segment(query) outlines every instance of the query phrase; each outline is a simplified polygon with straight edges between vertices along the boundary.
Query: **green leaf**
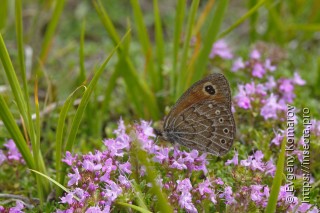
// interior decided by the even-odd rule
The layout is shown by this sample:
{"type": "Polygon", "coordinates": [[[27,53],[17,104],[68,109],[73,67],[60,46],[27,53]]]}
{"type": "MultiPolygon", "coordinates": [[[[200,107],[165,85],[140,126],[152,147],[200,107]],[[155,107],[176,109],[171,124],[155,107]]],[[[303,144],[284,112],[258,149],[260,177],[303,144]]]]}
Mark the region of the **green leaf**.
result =
{"type": "MultiPolygon", "coordinates": [[[[85,92],[82,98],[78,107],[74,118],[72,122],[71,129],[69,134],[67,140],[65,151],[72,151],[72,150],[76,136],[77,133],[82,119],[83,114],[89,101],[91,95],[100,77],[109,61],[113,55],[119,47],[121,43],[119,43],[111,52],[100,67],[99,68],[94,75],[85,92]]],[[[60,180],[59,178],[59,183],[63,185],[66,170],[66,166],[63,166],[61,173],[60,180]]],[[[129,33],[131,31],[128,31],[125,35],[122,40],[124,40],[129,33]]],[[[58,195],[62,192],[59,192],[58,195]]]]}
{"type": "Polygon", "coordinates": [[[211,51],[213,43],[215,42],[222,23],[226,8],[227,8],[229,2],[230,1],[227,0],[223,1],[218,1],[217,4],[214,15],[209,25],[208,31],[207,31],[203,41],[202,47],[194,67],[191,67],[191,69],[186,80],[186,83],[183,89],[184,90],[192,83],[200,79],[204,75],[207,70],[206,69],[207,63],[209,59],[209,55],[211,51]]]}
{"type": "Polygon", "coordinates": [[[130,208],[134,209],[143,213],[153,213],[150,211],[145,209],[138,206],[126,203],[120,202],[116,202],[116,204],[121,205],[126,207],[130,207],[130,208]]]}
{"type": "Polygon", "coordinates": [[[55,150],[56,158],[55,156],[56,164],[56,170],[57,174],[56,176],[57,180],[61,180],[61,165],[62,153],[66,153],[65,152],[63,145],[63,137],[65,126],[65,122],[70,106],[72,106],[76,97],[78,97],[80,93],[81,94],[86,90],[86,86],[80,86],[73,92],[68,97],[63,105],[61,110],[60,112],[56,133],[56,140],[55,144],[56,148],[55,150]]]}
{"type": "Polygon", "coordinates": [[[186,34],[186,36],[184,40],[182,55],[180,66],[178,74],[179,78],[177,79],[176,98],[177,99],[178,99],[184,90],[187,85],[186,82],[188,74],[187,71],[187,62],[189,57],[188,54],[189,51],[191,38],[196,14],[200,0],[193,0],[192,3],[188,19],[186,34]]]}
{"type": "Polygon", "coordinates": [[[25,140],[19,128],[16,123],[12,114],[9,109],[9,108],[4,99],[2,95],[0,95],[0,117],[2,120],[4,124],[14,141],[18,149],[22,155],[24,160],[25,160],[29,168],[35,168],[35,164],[33,158],[25,140]]]}
{"type": "Polygon", "coordinates": [[[284,166],[285,162],[285,157],[286,149],[285,151],[286,140],[283,140],[281,146],[281,152],[280,152],[277,164],[276,172],[274,177],[271,190],[270,195],[267,206],[265,212],[268,213],[275,212],[279,193],[280,191],[280,187],[282,182],[284,166]]]}

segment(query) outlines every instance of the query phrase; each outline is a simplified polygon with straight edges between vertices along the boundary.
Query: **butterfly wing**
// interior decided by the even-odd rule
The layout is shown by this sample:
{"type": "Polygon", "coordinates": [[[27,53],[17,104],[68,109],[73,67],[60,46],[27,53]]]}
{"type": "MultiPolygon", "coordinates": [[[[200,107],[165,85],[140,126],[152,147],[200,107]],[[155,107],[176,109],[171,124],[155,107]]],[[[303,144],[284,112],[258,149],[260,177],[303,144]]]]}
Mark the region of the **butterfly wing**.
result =
{"type": "Polygon", "coordinates": [[[166,119],[164,125],[164,134],[166,139],[172,142],[176,142],[191,148],[197,149],[201,151],[209,152],[215,155],[222,155],[228,152],[233,143],[236,128],[231,110],[231,96],[228,82],[222,74],[212,74],[202,80],[197,82],[184,93],[172,109],[166,119]]]}
{"type": "Polygon", "coordinates": [[[214,101],[206,100],[194,104],[179,114],[166,129],[167,135],[169,138],[173,138],[174,141],[188,147],[211,153],[218,156],[223,155],[228,152],[231,147],[232,146],[236,130],[232,112],[225,106],[214,101]]]}

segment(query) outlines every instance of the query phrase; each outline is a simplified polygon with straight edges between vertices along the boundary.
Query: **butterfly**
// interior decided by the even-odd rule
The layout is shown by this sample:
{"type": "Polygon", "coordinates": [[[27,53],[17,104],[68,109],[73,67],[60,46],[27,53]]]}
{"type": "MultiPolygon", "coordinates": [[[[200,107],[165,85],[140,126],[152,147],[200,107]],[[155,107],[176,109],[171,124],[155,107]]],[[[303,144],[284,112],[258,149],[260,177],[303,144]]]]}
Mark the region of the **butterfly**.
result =
{"type": "Polygon", "coordinates": [[[165,118],[162,130],[155,130],[155,133],[159,138],[172,143],[178,143],[189,148],[213,154],[219,156],[226,154],[230,149],[233,143],[236,131],[236,127],[231,109],[231,93],[229,83],[223,74],[214,73],[195,83],[181,96],[165,118]]]}

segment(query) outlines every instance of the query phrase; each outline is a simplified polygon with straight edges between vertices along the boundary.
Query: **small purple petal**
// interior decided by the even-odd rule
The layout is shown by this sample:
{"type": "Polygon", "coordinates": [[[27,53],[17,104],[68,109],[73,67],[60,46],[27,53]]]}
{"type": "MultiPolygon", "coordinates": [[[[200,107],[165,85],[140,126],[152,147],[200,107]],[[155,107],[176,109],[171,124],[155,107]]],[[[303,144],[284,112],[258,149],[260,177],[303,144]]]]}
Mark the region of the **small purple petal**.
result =
{"type": "Polygon", "coordinates": [[[81,178],[81,176],[80,176],[78,168],[75,168],[72,170],[76,173],[72,174],[73,173],[68,174],[68,176],[70,179],[68,182],[68,186],[71,186],[75,184],[78,185],[78,182],[81,178]]]}
{"type": "Polygon", "coordinates": [[[17,148],[13,140],[11,139],[9,140],[8,141],[8,142],[4,144],[4,145],[8,150],[7,156],[8,160],[15,160],[17,161],[22,160],[22,156],[18,149],[17,148]]]}
{"type": "Polygon", "coordinates": [[[65,158],[61,160],[64,162],[68,165],[71,166],[73,165],[73,162],[74,164],[77,158],[76,156],[74,157],[73,158],[72,154],[68,151],[67,150],[65,158]]]}
{"type": "Polygon", "coordinates": [[[274,66],[271,64],[271,60],[270,59],[266,59],[265,63],[264,67],[265,65],[265,68],[271,72],[274,72],[276,70],[276,66],[274,66]]]}
{"type": "Polygon", "coordinates": [[[65,203],[72,204],[74,202],[73,197],[73,195],[74,197],[73,192],[68,193],[66,196],[59,198],[61,199],[61,203],[65,203]]]}
{"type": "Polygon", "coordinates": [[[295,72],[294,74],[293,83],[299,85],[305,85],[306,81],[302,79],[298,72],[295,72]]]}
{"type": "Polygon", "coordinates": [[[272,93],[268,99],[267,99],[265,104],[261,109],[260,113],[264,118],[266,120],[270,118],[272,118],[277,119],[278,117],[277,113],[278,111],[283,109],[283,108],[277,101],[277,97],[273,94],[272,93]]]}
{"type": "Polygon", "coordinates": [[[226,160],[228,161],[224,164],[226,165],[235,164],[233,165],[238,165],[238,152],[236,151],[232,159],[230,160],[226,160]]]}
{"type": "Polygon", "coordinates": [[[122,164],[119,164],[119,167],[120,171],[130,174],[132,173],[131,168],[131,163],[130,162],[126,162],[122,164]]]}
{"type": "Polygon", "coordinates": [[[259,78],[262,78],[266,72],[265,68],[259,63],[255,63],[252,70],[252,76],[259,78]]]}
{"type": "Polygon", "coordinates": [[[253,59],[260,59],[261,56],[259,51],[255,49],[250,53],[250,58],[253,59]]]}
{"type": "Polygon", "coordinates": [[[2,165],[4,161],[5,162],[7,159],[7,158],[5,154],[4,154],[2,150],[0,150],[0,165],[2,165]]]}
{"type": "Polygon", "coordinates": [[[230,59],[234,56],[233,55],[227,43],[223,40],[218,40],[218,41],[214,43],[210,53],[209,58],[215,58],[213,57],[218,56],[224,59],[230,59]]]}
{"type": "Polygon", "coordinates": [[[236,72],[241,69],[244,69],[245,67],[245,63],[244,63],[242,58],[239,58],[234,61],[236,62],[234,62],[231,70],[233,71],[231,72],[236,72]]]}
{"type": "Polygon", "coordinates": [[[238,85],[238,90],[239,90],[237,95],[235,97],[235,101],[236,99],[237,105],[241,108],[245,109],[249,109],[253,108],[251,106],[251,101],[249,97],[246,93],[245,88],[244,90],[244,85],[238,85]]]}

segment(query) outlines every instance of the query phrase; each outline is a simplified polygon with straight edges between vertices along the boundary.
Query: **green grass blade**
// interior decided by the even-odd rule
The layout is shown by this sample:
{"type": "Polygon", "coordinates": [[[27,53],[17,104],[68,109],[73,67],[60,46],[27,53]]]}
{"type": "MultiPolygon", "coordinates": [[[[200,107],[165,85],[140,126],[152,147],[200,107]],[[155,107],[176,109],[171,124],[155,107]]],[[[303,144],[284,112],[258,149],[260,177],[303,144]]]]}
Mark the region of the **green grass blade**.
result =
{"type": "MultiPolygon", "coordinates": [[[[41,164],[40,159],[39,161],[41,151],[40,146],[40,134],[41,130],[40,119],[40,114],[38,98],[38,82],[37,77],[35,81],[34,91],[35,97],[34,95],[35,101],[36,118],[35,131],[36,135],[36,139],[35,143],[36,145],[34,149],[33,147],[34,153],[34,155],[35,167],[38,171],[41,166],[41,164]]],[[[41,178],[37,176],[36,175],[37,185],[37,190],[40,200],[41,206],[43,203],[45,198],[44,196],[44,192],[42,186],[41,178]]]]}
{"type": "Polygon", "coordinates": [[[20,130],[15,121],[13,116],[10,111],[8,106],[5,101],[2,95],[0,95],[0,117],[15,143],[18,149],[22,155],[29,169],[30,168],[35,168],[35,164],[30,151],[29,147],[28,147],[24,138],[20,130]]]}
{"type": "Polygon", "coordinates": [[[287,25],[283,22],[282,15],[278,13],[280,13],[280,2],[267,1],[266,5],[266,9],[267,7],[269,13],[268,16],[268,23],[267,30],[265,34],[270,38],[277,41],[279,43],[283,43],[283,41],[285,41],[286,36],[287,36],[285,32],[287,31],[287,25]],[[278,8],[277,6],[278,3],[278,8]]]}
{"type": "MultiPolygon", "coordinates": [[[[68,138],[66,146],[66,151],[71,151],[74,143],[75,137],[79,127],[82,117],[84,111],[91,95],[97,83],[107,64],[119,46],[120,44],[114,48],[94,75],[90,83],[89,84],[87,89],[82,98],[73,121],[71,131],[68,138]]],[[[126,35],[129,33],[128,31],[126,35]]],[[[126,37],[125,35],[124,38],[126,37]]]]}
{"type": "Polygon", "coordinates": [[[203,25],[206,21],[209,18],[207,18],[210,13],[211,12],[214,5],[216,1],[214,0],[211,0],[207,1],[203,9],[203,10],[199,16],[199,17],[196,24],[194,28],[194,35],[197,35],[200,31],[203,25]]]}
{"type": "Polygon", "coordinates": [[[137,32],[140,42],[142,49],[144,54],[147,55],[150,50],[150,42],[146,27],[146,25],[144,22],[143,16],[142,13],[138,0],[130,0],[134,15],[135,22],[137,26],[137,32]]]}
{"type": "Polygon", "coordinates": [[[320,30],[320,24],[290,24],[292,25],[288,25],[288,29],[290,30],[299,31],[304,31],[319,32],[320,30]]]}
{"type": "Polygon", "coordinates": [[[79,55],[79,66],[80,70],[79,75],[77,81],[78,85],[83,84],[86,79],[85,61],[84,54],[84,49],[85,31],[85,24],[86,24],[85,20],[83,20],[81,28],[80,40],[79,55]]]}
{"type": "MultiPolygon", "coordinates": [[[[27,103],[29,103],[27,98],[29,97],[28,90],[26,72],[25,62],[24,53],[23,36],[22,17],[21,0],[15,0],[15,4],[16,28],[17,43],[18,49],[18,55],[21,72],[21,76],[22,76],[24,92],[27,103]]],[[[28,106],[28,114],[29,112],[29,104],[28,106]]]]}
{"type": "Polygon", "coordinates": [[[163,37],[162,25],[160,13],[159,11],[158,0],[153,0],[154,11],[155,27],[155,38],[156,42],[157,58],[157,77],[159,80],[159,90],[162,90],[164,85],[163,86],[162,68],[164,60],[164,46],[165,48],[163,37]]]}
{"type": "Polygon", "coordinates": [[[136,210],[143,213],[153,213],[150,211],[145,209],[138,206],[122,202],[116,202],[116,204],[123,206],[128,207],[132,209],[136,210]]]}
{"type": "MultiPolygon", "coordinates": [[[[255,42],[257,38],[258,35],[257,30],[258,19],[259,15],[257,9],[249,18],[249,32],[250,42],[255,42]]],[[[248,3],[249,12],[254,6],[255,6],[258,0],[249,0],[248,3]]]]}
{"type": "Polygon", "coordinates": [[[208,60],[209,60],[209,55],[211,51],[213,43],[215,42],[222,22],[225,14],[225,11],[228,5],[229,1],[227,0],[225,1],[218,1],[217,3],[215,12],[213,17],[209,25],[208,31],[207,31],[205,36],[204,37],[203,44],[196,62],[194,68],[191,68],[190,73],[188,73],[188,77],[186,81],[186,84],[183,90],[193,82],[200,79],[205,73],[208,60]]]}
{"type": "Polygon", "coordinates": [[[40,59],[39,63],[38,68],[40,68],[40,64],[45,64],[48,54],[50,47],[51,42],[55,32],[57,25],[65,4],[65,0],[57,0],[55,6],[52,17],[44,36],[44,39],[41,46],[41,50],[39,58],[40,59]]]}
{"type": "Polygon", "coordinates": [[[262,6],[268,1],[266,0],[261,0],[245,14],[240,18],[226,30],[221,33],[218,37],[218,39],[225,37],[225,36],[231,32],[237,27],[241,24],[252,15],[262,6]]]}
{"type": "Polygon", "coordinates": [[[61,165],[62,153],[65,153],[65,150],[63,148],[63,137],[65,125],[65,121],[70,107],[74,102],[75,98],[79,96],[79,93],[83,93],[86,89],[86,87],[84,86],[80,86],[73,92],[68,97],[63,105],[59,116],[57,128],[56,133],[56,140],[55,144],[56,148],[55,150],[56,158],[55,156],[56,164],[56,170],[57,176],[56,174],[56,179],[59,180],[61,179],[61,172],[60,174],[61,169],[61,165]]]}
{"type": "MultiPolygon", "coordinates": [[[[146,178],[149,183],[151,183],[151,191],[157,198],[157,205],[155,206],[156,212],[173,212],[173,210],[168,200],[168,196],[161,189],[156,180],[157,180],[157,173],[148,156],[146,152],[140,148],[139,141],[136,139],[132,139],[136,146],[136,149],[133,154],[135,155],[134,158],[136,158],[141,164],[145,166],[146,170],[146,178]]],[[[132,133],[131,136],[134,136],[134,133],[132,133]]]]}
{"type": "Polygon", "coordinates": [[[142,208],[144,209],[148,209],[146,202],[145,204],[144,196],[139,186],[135,180],[135,178],[130,181],[131,183],[131,185],[135,193],[136,197],[137,204],[142,208]]]}
{"type": "Polygon", "coordinates": [[[196,14],[199,4],[200,0],[193,0],[191,6],[189,15],[188,20],[186,32],[186,36],[184,40],[182,55],[180,66],[178,73],[179,78],[177,79],[176,98],[180,97],[186,86],[187,72],[187,62],[189,57],[188,54],[189,51],[191,38],[196,14]]]}
{"type": "Polygon", "coordinates": [[[271,212],[275,212],[280,188],[282,181],[284,167],[285,161],[285,155],[286,151],[285,150],[286,140],[284,140],[281,145],[281,152],[280,152],[277,164],[276,172],[274,177],[271,190],[270,195],[267,206],[265,212],[267,213],[271,212]]]}
{"type": "Polygon", "coordinates": [[[173,50],[173,66],[171,71],[170,88],[170,93],[174,96],[176,90],[177,76],[178,53],[179,52],[180,42],[183,24],[185,12],[186,5],[186,1],[184,0],[178,0],[176,11],[175,23],[174,27],[174,31],[173,50]]]}
{"type": "MultiPolygon", "coordinates": [[[[126,66],[126,69],[121,72],[121,76],[125,79],[126,86],[129,88],[128,92],[129,92],[128,96],[132,97],[132,101],[136,110],[142,112],[142,116],[140,117],[147,118],[151,118],[155,120],[160,118],[159,106],[155,97],[154,92],[152,92],[150,88],[147,84],[139,75],[132,62],[130,58],[125,51],[124,46],[122,45],[117,49],[119,58],[125,58],[123,61],[123,66],[126,66]],[[137,92],[138,96],[134,95],[132,88],[139,92],[137,92]],[[136,98],[140,98],[140,100],[136,100],[136,98]],[[124,53],[126,57],[123,56],[124,53]],[[130,85],[134,85],[133,87],[130,85]]],[[[101,20],[107,31],[110,35],[116,46],[119,43],[115,43],[119,37],[107,13],[99,1],[93,1],[96,10],[101,20]]]]}
{"type": "MultiPolygon", "coordinates": [[[[154,91],[158,92],[161,88],[159,79],[160,79],[156,72],[154,68],[154,62],[152,49],[146,26],[145,22],[144,21],[141,9],[138,0],[130,0],[131,4],[133,10],[134,18],[137,28],[137,33],[139,38],[143,53],[144,53],[146,62],[146,72],[150,76],[146,76],[151,79],[152,84],[151,84],[154,91]]],[[[145,76],[144,79],[146,79],[145,76]]]]}
{"type": "MultiPolygon", "coordinates": [[[[22,117],[26,118],[25,122],[28,133],[30,137],[31,142],[33,151],[33,153],[38,153],[40,149],[37,149],[37,136],[35,131],[33,122],[31,116],[30,106],[29,99],[29,92],[27,82],[26,71],[24,53],[23,31],[22,22],[22,9],[21,0],[16,0],[15,3],[15,13],[16,31],[17,37],[18,55],[21,72],[20,73],[22,77],[23,83],[23,92],[25,100],[22,100],[22,101],[26,107],[25,110],[26,115],[22,117]]],[[[35,159],[35,162],[39,162],[39,159],[35,159]]],[[[36,169],[40,170],[40,167],[36,167],[36,169]]],[[[39,157],[39,155],[36,156],[39,157]]]]}
{"type": "MultiPolygon", "coordinates": [[[[94,75],[85,92],[81,100],[72,123],[70,132],[68,136],[65,151],[72,151],[73,146],[82,118],[84,112],[89,101],[89,99],[97,83],[107,64],[113,55],[117,50],[119,47],[121,43],[119,43],[110,53],[109,55],[102,64],[94,75]]],[[[59,183],[63,185],[64,183],[64,179],[66,171],[66,166],[62,167],[61,175],[59,181],[59,183]]],[[[122,40],[124,40],[129,33],[131,31],[128,31],[122,40]]],[[[61,191],[56,194],[60,195],[61,191]]]]}
{"type": "MultiPolygon", "coordinates": [[[[35,129],[31,116],[29,97],[29,92],[27,82],[25,62],[24,53],[23,31],[22,16],[22,5],[21,0],[15,0],[15,17],[18,52],[18,56],[23,84],[23,93],[25,100],[23,100],[24,104],[26,107],[25,111],[26,115],[24,117],[26,118],[25,123],[28,134],[29,134],[32,146],[33,154],[35,165],[35,169],[39,170],[46,173],[46,169],[44,165],[44,161],[41,154],[40,143],[40,127],[39,106],[37,100],[37,94],[35,94],[36,102],[36,115],[37,113],[36,122],[37,124],[35,129]]],[[[36,188],[37,186],[38,196],[40,199],[41,203],[43,203],[45,196],[45,192],[48,192],[50,187],[48,182],[36,176],[37,183],[36,188]]]]}
{"type": "Polygon", "coordinates": [[[21,0],[16,0],[15,3],[15,12],[16,32],[17,37],[18,55],[20,67],[21,72],[20,73],[22,77],[23,85],[24,98],[25,98],[26,113],[25,118],[26,116],[27,120],[25,120],[27,128],[28,133],[29,133],[32,144],[35,144],[36,137],[32,120],[31,115],[29,99],[29,92],[27,82],[26,71],[24,53],[23,31],[22,22],[22,9],[21,0]]]}
{"type": "MultiPolygon", "coordinates": [[[[27,121],[28,122],[26,109],[27,109],[26,103],[17,77],[10,58],[6,47],[1,34],[0,35],[0,57],[7,77],[9,82],[10,87],[15,98],[16,103],[25,123],[27,124],[27,121]]],[[[29,128],[28,124],[26,128],[29,128]]],[[[29,129],[28,129],[28,133],[29,131],[29,129]]]]}
{"type": "Polygon", "coordinates": [[[56,181],[52,178],[44,174],[42,174],[42,173],[32,169],[29,169],[34,172],[35,172],[35,173],[40,175],[46,178],[58,186],[62,189],[67,192],[70,192],[68,189],[56,181]]]}
{"type": "MultiPolygon", "coordinates": [[[[118,34],[117,33],[116,29],[107,13],[104,8],[100,0],[93,0],[93,4],[100,18],[102,23],[109,34],[114,44],[115,45],[116,45],[120,42],[120,38],[118,34]]],[[[122,48],[120,47],[119,46],[118,53],[121,52],[122,48]]]]}
{"type": "Polygon", "coordinates": [[[1,1],[0,14],[0,33],[4,27],[5,28],[7,22],[8,16],[8,0],[3,0],[1,1]]]}

